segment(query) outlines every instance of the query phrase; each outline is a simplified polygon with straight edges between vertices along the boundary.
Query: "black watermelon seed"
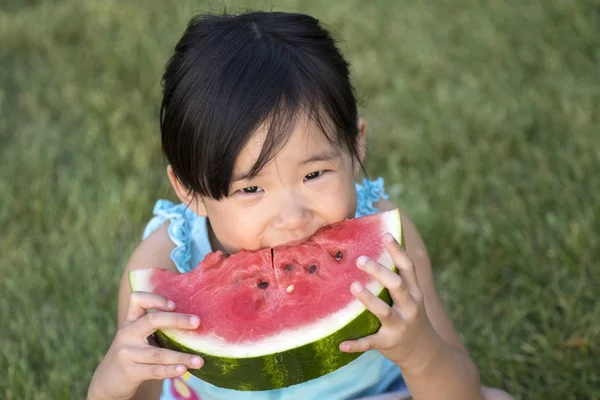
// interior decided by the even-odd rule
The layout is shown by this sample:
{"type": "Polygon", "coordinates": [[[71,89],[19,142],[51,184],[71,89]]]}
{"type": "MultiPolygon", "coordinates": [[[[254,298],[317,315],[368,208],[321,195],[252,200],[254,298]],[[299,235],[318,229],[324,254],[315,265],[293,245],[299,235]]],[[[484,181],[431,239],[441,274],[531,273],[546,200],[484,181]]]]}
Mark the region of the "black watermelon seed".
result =
{"type": "Polygon", "coordinates": [[[310,265],[310,266],[308,270],[309,274],[312,274],[316,272],[317,266],[314,264],[310,265]]]}
{"type": "Polygon", "coordinates": [[[291,271],[293,270],[293,266],[291,264],[287,264],[284,269],[287,271],[291,271]]]}
{"type": "Polygon", "coordinates": [[[335,255],[335,259],[339,261],[342,259],[343,255],[344,254],[340,251],[338,251],[335,255]]]}
{"type": "Polygon", "coordinates": [[[262,282],[258,283],[257,287],[261,289],[265,289],[270,285],[268,284],[270,283],[262,281],[264,282],[262,282]]]}

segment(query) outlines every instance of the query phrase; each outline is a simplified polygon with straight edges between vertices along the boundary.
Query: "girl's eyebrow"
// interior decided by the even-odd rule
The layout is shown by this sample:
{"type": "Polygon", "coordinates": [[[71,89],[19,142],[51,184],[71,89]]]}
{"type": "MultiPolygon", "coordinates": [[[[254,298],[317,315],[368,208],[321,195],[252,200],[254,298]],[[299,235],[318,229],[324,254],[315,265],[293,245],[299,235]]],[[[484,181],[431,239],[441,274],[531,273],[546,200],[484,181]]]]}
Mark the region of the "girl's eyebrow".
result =
{"type": "MultiPolygon", "coordinates": [[[[247,171],[242,173],[236,174],[234,176],[232,183],[235,183],[239,181],[248,180],[254,177],[253,175],[252,177],[251,174],[251,170],[250,169],[247,171]]],[[[260,170],[259,173],[255,175],[255,176],[261,174],[260,173],[260,170]]]]}
{"type": "Polygon", "coordinates": [[[338,151],[334,149],[329,149],[316,154],[315,154],[299,163],[301,164],[299,165],[305,165],[313,162],[326,161],[331,161],[338,157],[339,157],[339,151],[338,151]]]}
{"type": "MultiPolygon", "coordinates": [[[[340,156],[340,152],[334,149],[329,149],[316,154],[315,154],[304,160],[299,163],[300,166],[306,165],[314,162],[325,161],[332,161],[340,156]]],[[[233,184],[239,181],[246,180],[252,178],[249,169],[248,171],[234,175],[232,182],[233,184]]],[[[260,174],[260,170],[259,172],[256,176],[260,174]]]]}

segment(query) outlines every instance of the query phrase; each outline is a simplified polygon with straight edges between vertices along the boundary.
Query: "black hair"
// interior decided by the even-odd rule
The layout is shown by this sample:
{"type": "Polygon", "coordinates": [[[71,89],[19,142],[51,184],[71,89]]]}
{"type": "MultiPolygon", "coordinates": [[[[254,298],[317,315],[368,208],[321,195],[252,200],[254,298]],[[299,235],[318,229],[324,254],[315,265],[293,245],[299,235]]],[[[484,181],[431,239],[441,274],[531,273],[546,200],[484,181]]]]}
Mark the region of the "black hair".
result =
{"type": "Polygon", "coordinates": [[[162,79],[163,97],[160,112],[160,125],[163,151],[177,178],[190,193],[211,197],[218,200],[228,195],[236,158],[258,127],[266,126],[268,130],[260,155],[249,174],[254,177],[286,142],[299,113],[306,112],[317,124],[332,144],[347,151],[363,166],[358,156],[358,119],[355,92],[350,82],[349,65],[340,52],[333,38],[317,19],[307,15],[277,12],[249,12],[241,15],[205,15],[192,18],[168,62],[162,79]]]}

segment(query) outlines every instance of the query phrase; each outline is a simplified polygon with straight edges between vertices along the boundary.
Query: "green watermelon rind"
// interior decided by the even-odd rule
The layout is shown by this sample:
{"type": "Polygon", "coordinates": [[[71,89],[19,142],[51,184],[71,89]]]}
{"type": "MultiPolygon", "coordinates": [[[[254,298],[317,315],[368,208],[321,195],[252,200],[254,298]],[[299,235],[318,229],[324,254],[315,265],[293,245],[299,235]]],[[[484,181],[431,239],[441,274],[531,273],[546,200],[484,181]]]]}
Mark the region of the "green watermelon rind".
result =
{"type": "MultiPolygon", "coordinates": [[[[356,339],[376,333],[382,324],[369,310],[364,310],[357,317],[340,329],[325,337],[304,345],[277,353],[245,358],[233,358],[218,356],[197,351],[178,342],[161,330],[155,331],[155,337],[161,346],[168,349],[201,356],[205,362],[203,368],[187,370],[192,374],[206,382],[219,387],[241,391],[260,391],[284,388],[318,378],[337,370],[353,361],[364,353],[346,353],[339,350],[339,346],[343,341],[356,339]]],[[[392,213],[394,220],[393,225],[397,230],[399,243],[404,247],[404,237],[399,210],[392,213]]],[[[392,302],[389,292],[386,288],[383,288],[377,296],[391,306],[392,302]]],[[[134,290],[133,274],[132,270],[129,275],[130,288],[134,290]]],[[[389,266],[396,273],[396,266],[389,266]]]]}

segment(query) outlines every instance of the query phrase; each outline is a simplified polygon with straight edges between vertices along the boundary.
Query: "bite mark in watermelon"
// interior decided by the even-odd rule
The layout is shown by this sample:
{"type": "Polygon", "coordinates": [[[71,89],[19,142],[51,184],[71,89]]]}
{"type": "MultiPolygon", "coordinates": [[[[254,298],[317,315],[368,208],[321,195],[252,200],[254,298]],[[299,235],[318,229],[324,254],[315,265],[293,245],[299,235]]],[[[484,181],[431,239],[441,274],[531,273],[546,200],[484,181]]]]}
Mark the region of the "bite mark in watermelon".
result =
{"type": "Polygon", "coordinates": [[[201,323],[197,330],[157,330],[158,339],[165,347],[202,356],[205,360],[204,367],[189,372],[214,385],[239,390],[265,390],[282,388],[317,378],[340,368],[358,357],[360,353],[342,353],[338,347],[342,341],[360,338],[375,333],[380,327],[380,321],[353,297],[349,289],[352,282],[358,281],[390,305],[392,301],[386,288],[356,266],[356,259],[364,254],[390,269],[395,270],[391,257],[383,246],[382,235],[389,231],[403,245],[402,231],[399,210],[393,210],[341,222],[323,228],[302,244],[255,251],[241,251],[228,257],[218,252],[210,253],[192,272],[181,274],[158,268],[130,271],[129,276],[131,290],[157,293],[175,302],[176,311],[198,315],[201,323]]]}

